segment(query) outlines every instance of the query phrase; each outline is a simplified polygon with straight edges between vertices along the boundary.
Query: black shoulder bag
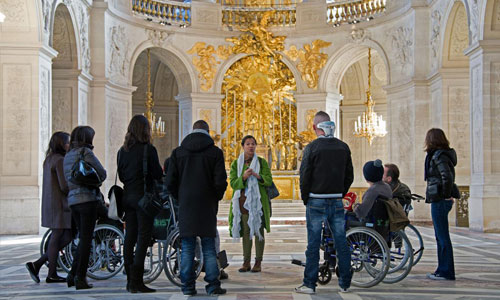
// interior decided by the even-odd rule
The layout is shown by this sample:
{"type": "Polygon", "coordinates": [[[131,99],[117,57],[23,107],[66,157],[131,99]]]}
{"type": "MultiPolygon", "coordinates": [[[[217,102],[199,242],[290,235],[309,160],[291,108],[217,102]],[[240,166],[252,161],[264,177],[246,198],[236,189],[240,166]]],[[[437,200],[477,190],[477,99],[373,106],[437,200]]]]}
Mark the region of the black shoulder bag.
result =
{"type": "Polygon", "coordinates": [[[77,185],[81,185],[91,187],[101,187],[102,181],[99,175],[93,166],[88,163],[85,159],[85,148],[82,147],[78,157],[71,169],[71,176],[69,181],[77,185]]]}
{"type": "Polygon", "coordinates": [[[153,183],[151,192],[148,192],[147,187],[147,178],[148,170],[147,172],[148,150],[148,144],[144,145],[143,164],[144,189],[144,196],[139,200],[138,205],[141,210],[147,215],[152,218],[153,218],[159,213],[163,206],[162,202],[156,189],[156,185],[153,183]]]}

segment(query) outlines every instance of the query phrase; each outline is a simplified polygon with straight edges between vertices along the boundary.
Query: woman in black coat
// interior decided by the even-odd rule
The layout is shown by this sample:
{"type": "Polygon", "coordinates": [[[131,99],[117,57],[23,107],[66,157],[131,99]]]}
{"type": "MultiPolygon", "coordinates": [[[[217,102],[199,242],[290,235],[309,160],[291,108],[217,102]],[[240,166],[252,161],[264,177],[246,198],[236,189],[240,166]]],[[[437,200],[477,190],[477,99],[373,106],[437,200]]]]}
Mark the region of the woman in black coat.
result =
{"type": "Polygon", "coordinates": [[[437,244],[438,266],[435,272],[427,275],[428,279],[439,280],[455,280],[455,275],[453,253],[453,247],[451,241],[449,232],[448,215],[454,203],[454,198],[459,198],[458,189],[455,184],[455,167],[457,163],[457,156],[455,150],[449,147],[449,142],[441,129],[433,128],[428,131],[425,140],[425,149],[427,153],[425,161],[425,180],[427,181],[426,196],[426,202],[431,204],[431,213],[437,244]]]}
{"type": "Polygon", "coordinates": [[[135,115],[130,122],[123,146],[120,149],[117,156],[118,174],[120,179],[124,184],[123,206],[125,211],[126,230],[124,248],[124,261],[127,277],[127,291],[134,293],[140,292],[145,293],[155,292],[155,290],[148,287],[143,283],[144,263],[145,257],[152,235],[154,219],[145,214],[138,206],[139,200],[144,196],[144,187],[143,162],[144,152],[146,149],[147,155],[147,174],[146,183],[148,190],[153,188],[154,180],[160,180],[163,175],[156,148],[151,143],[151,128],[148,120],[143,115],[135,115]]]}
{"type": "Polygon", "coordinates": [[[57,259],[59,251],[72,241],[71,228],[71,212],[69,207],[67,198],[68,192],[68,185],[64,176],[63,164],[64,156],[69,149],[70,135],[65,132],[55,132],[50,139],[49,145],[43,165],[42,206],[41,218],[43,227],[50,228],[52,232],[49,240],[47,252],[36,261],[26,263],[26,267],[29,271],[31,278],[39,284],[40,280],[38,275],[41,267],[48,261],[49,263],[49,269],[46,281],[47,283],[62,282],[66,282],[66,278],[58,276],[57,271],[57,259]]]}

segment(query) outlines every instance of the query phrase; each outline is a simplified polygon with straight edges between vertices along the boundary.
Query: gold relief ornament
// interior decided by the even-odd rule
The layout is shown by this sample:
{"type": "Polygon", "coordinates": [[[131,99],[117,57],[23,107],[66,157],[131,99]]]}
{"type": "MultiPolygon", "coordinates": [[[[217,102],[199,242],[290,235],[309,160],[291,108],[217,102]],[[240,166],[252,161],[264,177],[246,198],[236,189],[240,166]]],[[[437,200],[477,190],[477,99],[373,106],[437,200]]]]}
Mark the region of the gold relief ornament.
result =
{"type": "Polygon", "coordinates": [[[202,82],[201,87],[204,91],[208,91],[212,87],[214,78],[216,73],[216,67],[220,62],[217,61],[214,56],[213,56],[216,52],[213,46],[211,45],[206,46],[206,42],[197,42],[191,49],[186,52],[189,54],[195,54],[199,57],[193,57],[192,62],[195,67],[199,73],[198,77],[202,82]]]}
{"type": "Polygon", "coordinates": [[[318,71],[324,67],[326,63],[328,58],[328,54],[320,52],[322,47],[323,48],[330,46],[333,43],[320,40],[319,39],[312,42],[312,44],[304,44],[303,49],[297,50],[296,46],[292,45],[288,50],[283,52],[293,61],[299,59],[299,63],[297,65],[298,70],[301,72],[301,78],[307,83],[308,87],[313,89],[317,89],[318,80],[319,78],[318,71]]]}

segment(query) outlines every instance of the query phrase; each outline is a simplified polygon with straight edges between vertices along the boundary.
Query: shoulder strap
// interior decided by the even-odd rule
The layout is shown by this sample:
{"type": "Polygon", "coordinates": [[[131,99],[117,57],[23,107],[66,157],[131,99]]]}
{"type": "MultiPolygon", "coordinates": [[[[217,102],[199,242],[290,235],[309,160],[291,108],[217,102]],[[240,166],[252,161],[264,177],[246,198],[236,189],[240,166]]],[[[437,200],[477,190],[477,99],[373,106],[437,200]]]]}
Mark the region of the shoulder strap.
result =
{"type": "Polygon", "coordinates": [[[143,160],[143,168],[144,186],[144,193],[146,193],[146,184],[147,180],[146,178],[148,173],[147,169],[147,165],[148,153],[147,154],[148,148],[148,144],[146,144],[144,145],[143,160]]]}
{"type": "Polygon", "coordinates": [[[114,185],[118,184],[117,183],[118,168],[119,160],[120,162],[120,158],[121,148],[118,152],[117,157],[117,168],[115,176],[115,181],[114,185]]]}

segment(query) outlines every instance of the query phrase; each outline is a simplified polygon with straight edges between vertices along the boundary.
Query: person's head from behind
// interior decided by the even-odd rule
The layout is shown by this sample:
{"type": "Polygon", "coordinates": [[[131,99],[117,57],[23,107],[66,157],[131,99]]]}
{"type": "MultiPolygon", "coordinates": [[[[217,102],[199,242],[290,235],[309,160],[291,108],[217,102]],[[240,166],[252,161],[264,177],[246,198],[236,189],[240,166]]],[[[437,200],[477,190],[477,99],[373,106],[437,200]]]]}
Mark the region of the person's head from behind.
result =
{"type": "Polygon", "coordinates": [[[53,134],[50,140],[48,148],[46,152],[46,157],[52,154],[60,154],[64,156],[69,149],[70,141],[70,135],[66,132],[58,131],[53,134]]]}
{"type": "Polygon", "coordinates": [[[398,168],[397,165],[393,164],[385,164],[384,167],[383,181],[387,183],[396,182],[398,182],[400,173],[398,168]]]}
{"type": "Polygon", "coordinates": [[[89,126],[76,126],[78,127],[74,128],[71,134],[70,141],[70,149],[85,147],[92,149],[93,149],[93,140],[95,133],[94,129],[89,126]]]}
{"type": "Polygon", "coordinates": [[[150,124],[148,120],[145,116],[141,115],[135,115],[131,120],[128,127],[123,147],[127,151],[134,145],[137,143],[147,144],[151,143],[151,129],[150,124]]]}
{"type": "Polygon", "coordinates": [[[241,144],[243,148],[244,154],[244,155],[247,159],[252,157],[254,156],[257,145],[256,138],[251,135],[246,135],[242,140],[241,144]]]}
{"type": "Polygon", "coordinates": [[[193,130],[204,130],[208,134],[210,129],[208,123],[206,121],[202,120],[197,120],[193,125],[193,130]]]}
{"type": "Polygon", "coordinates": [[[333,136],[335,129],[335,123],[331,121],[330,117],[326,112],[322,111],[318,111],[315,115],[313,122],[313,129],[318,137],[324,135],[329,136],[333,136]]]}
{"type": "Polygon", "coordinates": [[[427,152],[431,152],[435,150],[446,150],[450,149],[449,142],[443,130],[438,128],[432,128],[427,132],[425,140],[425,151],[427,152]]]}
{"type": "Polygon", "coordinates": [[[375,159],[377,160],[366,162],[363,168],[363,174],[365,179],[370,185],[370,186],[374,183],[382,180],[384,172],[384,168],[381,160],[379,159],[375,159]]]}

